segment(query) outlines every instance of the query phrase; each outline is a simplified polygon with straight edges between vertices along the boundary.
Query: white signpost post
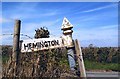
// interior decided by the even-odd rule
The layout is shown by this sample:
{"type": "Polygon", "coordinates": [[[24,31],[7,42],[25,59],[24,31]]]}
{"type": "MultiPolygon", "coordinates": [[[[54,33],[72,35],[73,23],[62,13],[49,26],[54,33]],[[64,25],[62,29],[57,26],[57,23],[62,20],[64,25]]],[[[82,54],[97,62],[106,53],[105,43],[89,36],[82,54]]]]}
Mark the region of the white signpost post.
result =
{"type": "Polygon", "coordinates": [[[75,55],[74,57],[75,52],[74,47],[74,42],[72,38],[73,29],[72,31],[73,25],[67,20],[69,19],[65,18],[64,17],[62,25],[61,30],[63,30],[63,36],[62,36],[64,43],[67,48],[68,52],[67,55],[68,53],[68,59],[70,67],[70,69],[74,71],[76,66],[75,59],[75,55]]]}

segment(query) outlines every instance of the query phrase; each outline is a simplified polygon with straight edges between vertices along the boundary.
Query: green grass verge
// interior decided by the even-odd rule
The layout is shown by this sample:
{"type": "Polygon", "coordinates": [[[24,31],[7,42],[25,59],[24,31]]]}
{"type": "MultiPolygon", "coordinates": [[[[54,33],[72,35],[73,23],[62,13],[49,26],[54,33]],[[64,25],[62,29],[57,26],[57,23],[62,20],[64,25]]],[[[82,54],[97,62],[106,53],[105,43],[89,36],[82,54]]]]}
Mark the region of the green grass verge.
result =
{"type": "Polygon", "coordinates": [[[5,64],[9,59],[10,58],[6,56],[2,56],[2,63],[5,64]]]}
{"type": "Polygon", "coordinates": [[[107,70],[120,71],[119,67],[118,67],[120,64],[116,63],[101,63],[93,61],[85,60],[84,59],[85,69],[88,70],[107,70]]]}

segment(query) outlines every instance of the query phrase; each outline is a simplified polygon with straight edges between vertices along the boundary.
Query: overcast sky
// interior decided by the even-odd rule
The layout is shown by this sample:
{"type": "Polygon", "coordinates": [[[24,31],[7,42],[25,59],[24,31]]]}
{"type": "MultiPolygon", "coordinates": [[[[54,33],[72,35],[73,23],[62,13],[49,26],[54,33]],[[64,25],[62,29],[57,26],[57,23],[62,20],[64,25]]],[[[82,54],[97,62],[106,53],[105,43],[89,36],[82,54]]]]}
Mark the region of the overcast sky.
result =
{"type": "MultiPolygon", "coordinates": [[[[81,44],[81,46],[88,46],[89,44],[93,44],[96,46],[100,46],[104,47],[109,46],[118,46],[118,3],[112,2],[69,2],[54,2],[56,3],[50,2],[45,3],[43,2],[15,2],[3,2],[2,5],[2,18],[0,18],[0,24],[2,24],[2,33],[5,34],[12,34],[13,32],[14,24],[14,20],[16,19],[20,19],[22,22],[21,30],[21,34],[24,34],[29,36],[33,38],[35,33],[35,31],[34,30],[41,27],[42,26],[46,26],[50,32],[52,38],[53,37],[58,37],[62,36],[61,26],[63,18],[66,17],[73,25],[73,38],[79,40],[81,44]]],[[[0,39],[2,39],[2,44],[12,44],[12,36],[2,36],[0,39]]],[[[22,36],[21,35],[21,40],[28,39],[30,38],[22,36]]]]}

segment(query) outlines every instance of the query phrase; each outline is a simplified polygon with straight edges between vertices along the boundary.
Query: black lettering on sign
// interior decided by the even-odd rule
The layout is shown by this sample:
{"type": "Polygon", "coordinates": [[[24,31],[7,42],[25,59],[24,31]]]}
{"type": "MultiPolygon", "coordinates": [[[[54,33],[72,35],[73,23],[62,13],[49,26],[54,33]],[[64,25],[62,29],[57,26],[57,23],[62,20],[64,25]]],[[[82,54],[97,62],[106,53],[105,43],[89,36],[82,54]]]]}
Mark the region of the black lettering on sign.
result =
{"type": "Polygon", "coordinates": [[[48,48],[46,47],[55,46],[59,46],[60,44],[59,40],[52,40],[50,41],[43,41],[30,43],[24,44],[24,50],[30,50],[36,48],[41,49],[45,47],[48,48]]]}
{"type": "Polygon", "coordinates": [[[55,45],[60,45],[59,42],[59,40],[57,40],[56,42],[55,40],[55,45]]]}
{"type": "Polygon", "coordinates": [[[46,41],[48,42],[48,46],[52,46],[50,44],[50,41],[46,41]]]}
{"type": "Polygon", "coordinates": [[[51,41],[51,45],[54,46],[55,44],[55,42],[53,41],[51,41]]]}
{"type": "Polygon", "coordinates": [[[44,41],[40,42],[40,47],[43,48],[44,46],[44,42],[42,42],[44,41]]]}
{"type": "Polygon", "coordinates": [[[33,48],[36,48],[37,47],[37,43],[33,43],[33,48]]]}
{"type": "Polygon", "coordinates": [[[48,42],[46,40],[44,43],[45,47],[48,47],[48,42]]]}
{"type": "Polygon", "coordinates": [[[28,43],[26,46],[24,43],[24,47],[25,51],[28,46],[28,43]]]}
{"type": "Polygon", "coordinates": [[[28,50],[31,49],[31,43],[29,43],[28,46],[28,50]]]}
{"type": "Polygon", "coordinates": [[[41,48],[40,43],[40,42],[35,43],[37,44],[37,48],[41,48]]]}

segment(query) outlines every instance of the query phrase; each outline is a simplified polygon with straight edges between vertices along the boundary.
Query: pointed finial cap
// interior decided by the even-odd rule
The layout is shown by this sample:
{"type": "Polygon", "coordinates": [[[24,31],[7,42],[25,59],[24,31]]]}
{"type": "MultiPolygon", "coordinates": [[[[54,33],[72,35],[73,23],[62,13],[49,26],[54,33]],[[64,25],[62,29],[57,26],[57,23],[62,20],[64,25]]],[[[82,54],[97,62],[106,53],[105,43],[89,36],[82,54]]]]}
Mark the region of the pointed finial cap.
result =
{"type": "Polygon", "coordinates": [[[73,26],[68,20],[66,17],[64,17],[61,29],[64,30],[71,30],[69,29],[73,28],[73,26]]]}

